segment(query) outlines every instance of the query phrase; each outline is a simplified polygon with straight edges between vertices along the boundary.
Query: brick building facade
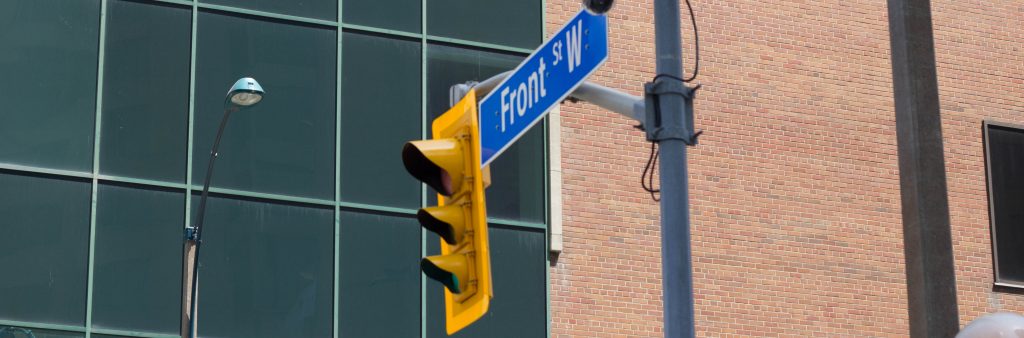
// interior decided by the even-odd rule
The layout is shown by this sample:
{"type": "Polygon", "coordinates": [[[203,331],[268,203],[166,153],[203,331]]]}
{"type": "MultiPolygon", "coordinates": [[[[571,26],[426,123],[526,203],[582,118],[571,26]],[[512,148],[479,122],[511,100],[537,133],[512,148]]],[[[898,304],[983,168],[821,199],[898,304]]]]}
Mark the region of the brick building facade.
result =
{"type": "MultiPolygon", "coordinates": [[[[689,165],[697,337],[739,336],[907,336],[908,321],[887,8],[883,1],[693,1],[700,33],[700,90],[695,105],[697,128],[705,130],[698,146],[689,150],[689,165]]],[[[556,337],[661,336],[662,326],[658,206],[639,185],[650,148],[631,121],[586,103],[563,104],[560,115],[563,251],[550,267],[551,335],[556,337]]],[[[932,2],[960,321],[962,325],[983,314],[1000,310],[1024,312],[1024,298],[1018,290],[994,286],[983,125],[984,120],[1024,124],[1024,4],[1013,1],[932,2]]],[[[643,84],[654,76],[652,1],[619,1],[609,14],[611,57],[591,80],[639,95],[643,84]]],[[[545,30],[551,33],[579,8],[578,0],[545,2],[545,30]]],[[[684,67],[689,75],[693,67],[693,34],[683,5],[684,67]]]]}

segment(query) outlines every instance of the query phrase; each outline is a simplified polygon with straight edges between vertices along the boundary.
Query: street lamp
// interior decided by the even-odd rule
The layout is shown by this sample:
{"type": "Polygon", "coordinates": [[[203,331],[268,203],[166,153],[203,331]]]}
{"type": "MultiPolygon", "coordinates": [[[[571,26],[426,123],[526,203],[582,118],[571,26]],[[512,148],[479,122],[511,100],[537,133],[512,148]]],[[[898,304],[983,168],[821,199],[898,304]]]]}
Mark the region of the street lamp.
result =
{"type": "Polygon", "coordinates": [[[1013,337],[1020,337],[1024,336],[1024,316],[1016,313],[1006,312],[995,312],[997,313],[987,314],[979,317],[967,324],[955,337],[958,338],[990,338],[1013,337]]]}
{"type": "Polygon", "coordinates": [[[263,99],[264,91],[255,79],[247,76],[236,81],[227,94],[223,103],[224,111],[211,151],[200,201],[197,211],[197,219],[194,226],[186,229],[186,236],[188,240],[193,241],[195,248],[191,273],[192,277],[189,328],[189,337],[195,337],[197,329],[196,324],[197,303],[199,250],[202,242],[201,237],[207,199],[215,161],[218,155],[218,148],[227,122],[231,113],[255,105],[263,99]]]}

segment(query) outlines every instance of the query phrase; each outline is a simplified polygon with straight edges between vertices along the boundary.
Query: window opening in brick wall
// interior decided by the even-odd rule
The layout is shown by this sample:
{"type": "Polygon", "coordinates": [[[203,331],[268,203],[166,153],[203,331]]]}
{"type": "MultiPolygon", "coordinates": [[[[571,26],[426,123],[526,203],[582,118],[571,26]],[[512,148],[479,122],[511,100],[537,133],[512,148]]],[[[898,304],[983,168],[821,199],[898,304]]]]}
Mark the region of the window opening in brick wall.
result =
{"type": "Polygon", "coordinates": [[[1024,144],[1024,127],[986,122],[984,126],[991,226],[995,280],[995,284],[1016,287],[1024,287],[1024,245],[1024,206],[1024,144]]]}

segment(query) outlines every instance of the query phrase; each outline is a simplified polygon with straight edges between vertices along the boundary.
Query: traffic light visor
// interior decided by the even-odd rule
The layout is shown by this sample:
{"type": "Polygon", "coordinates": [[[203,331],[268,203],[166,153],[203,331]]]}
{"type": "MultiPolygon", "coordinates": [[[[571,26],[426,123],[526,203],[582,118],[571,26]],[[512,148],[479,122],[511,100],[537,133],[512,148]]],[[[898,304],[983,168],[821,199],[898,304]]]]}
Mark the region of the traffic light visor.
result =
{"type": "Polygon", "coordinates": [[[403,148],[402,157],[405,168],[413,176],[426,184],[442,195],[449,196],[459,189],[464,177],[463,172],[464,153],[459,141],[449,138],[414,141],[407,142],[403,148]]]}
{"type": "Polygon", "coordinates": [[[462,283],[468,280],[468,261],[465,255],[459,254],[451,254],[425,257],[421,261],[421,270],[430,278],[440,282],[451,292],[457,294],[461,293],[463,289],[462,283]]]}
{"type": "Polygon", "coordinates": [[[454,205],[431,207],[420,209],[417,213],[417,219],[423,227],[437,234],[447,243],[454,246],[464,236],[466,229],[466,213],[464,209],[461,205],[455,204],[454,205]]]}

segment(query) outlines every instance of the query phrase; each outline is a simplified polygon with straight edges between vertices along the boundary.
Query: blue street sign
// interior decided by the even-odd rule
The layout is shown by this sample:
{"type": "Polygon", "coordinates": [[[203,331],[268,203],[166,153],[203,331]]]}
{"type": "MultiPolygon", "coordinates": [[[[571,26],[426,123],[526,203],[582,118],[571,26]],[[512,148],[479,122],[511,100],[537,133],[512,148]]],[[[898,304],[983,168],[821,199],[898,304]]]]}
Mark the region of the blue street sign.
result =
{"type": "Polygon", "coordinates": [[[596,15],[582,9],[577,15],[519,65],[516,70],[480,101],[481,166],[485,166],[503,152],[529,129],[543,118],[551,108],[558,104],[608,59],[608,44],[607,19],[605,15],[596,15]]]}

